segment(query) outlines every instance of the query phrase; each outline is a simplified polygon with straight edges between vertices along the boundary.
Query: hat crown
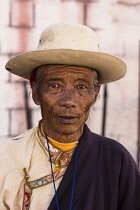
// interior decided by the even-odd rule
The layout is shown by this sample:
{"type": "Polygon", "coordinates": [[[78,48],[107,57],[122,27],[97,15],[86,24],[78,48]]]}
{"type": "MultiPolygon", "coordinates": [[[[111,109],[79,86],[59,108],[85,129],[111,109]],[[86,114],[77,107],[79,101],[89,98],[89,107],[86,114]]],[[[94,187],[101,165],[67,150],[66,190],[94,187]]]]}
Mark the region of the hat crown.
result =
{"type": "Polygon", "coordinates": [[[40,40],[37,48],[37,52],[39,50],[43,50],[62,49],[66,49],[79,50],[90,51],[99,52],[98,45],[99,47],[96,35],[94,31],[87,27],[79,24],[72,24],[74,25],[68,24],[56,24],[50,26],[43,31],[40,37],[40,40]]]}

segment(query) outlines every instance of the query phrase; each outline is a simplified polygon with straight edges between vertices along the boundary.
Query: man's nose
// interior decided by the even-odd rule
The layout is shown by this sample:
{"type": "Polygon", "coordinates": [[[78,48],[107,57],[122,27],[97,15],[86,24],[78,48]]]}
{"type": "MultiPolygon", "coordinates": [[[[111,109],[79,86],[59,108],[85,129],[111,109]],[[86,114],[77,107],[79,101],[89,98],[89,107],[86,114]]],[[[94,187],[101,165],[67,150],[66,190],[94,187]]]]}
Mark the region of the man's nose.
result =
{"type": "Polygon", "coordinates": [[[62,92],[61,95],[59,102],[59,105],[65,107],[69,108],[72,107],[76,107],[77,103],[77,100],[76,95],[74,91],[66,90],[62,92]]]}

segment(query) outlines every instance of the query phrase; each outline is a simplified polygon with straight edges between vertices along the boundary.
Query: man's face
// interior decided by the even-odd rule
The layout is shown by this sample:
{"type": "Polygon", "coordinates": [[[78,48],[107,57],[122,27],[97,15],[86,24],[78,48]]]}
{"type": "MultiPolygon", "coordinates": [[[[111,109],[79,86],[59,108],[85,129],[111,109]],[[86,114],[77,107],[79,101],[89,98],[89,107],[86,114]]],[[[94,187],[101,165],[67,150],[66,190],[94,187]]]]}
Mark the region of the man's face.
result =
{"type": "Polygon", "coordinates": [[[47,65],[49,66],[44,66],[39,69],[37,73],[36,80],[39,81],[38,86],[36,92],[33,85],[33,97],[36,104],[40,105],[43,121],[43,127],[47,135],[55,139],[55,135],[66,135],[78,134],[83,131],[83,126],[88,117],[90,108],[95,102],[95,97],[96,93],[94,89],[95,79],[95,72],[89,68],[83,67],[70,66],[62,65],[47,65]]]}

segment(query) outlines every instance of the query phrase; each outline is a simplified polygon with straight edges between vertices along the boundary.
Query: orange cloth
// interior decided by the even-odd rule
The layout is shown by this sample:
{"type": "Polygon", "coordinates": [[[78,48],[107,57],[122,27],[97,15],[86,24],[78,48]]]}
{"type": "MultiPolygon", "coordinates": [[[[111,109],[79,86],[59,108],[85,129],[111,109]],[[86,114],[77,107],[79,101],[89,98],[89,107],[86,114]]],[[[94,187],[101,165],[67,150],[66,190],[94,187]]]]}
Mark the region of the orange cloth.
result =
{"type": "Polygon", "coordinates": [[[76,147],[78,143],[78,141],[70,143],[61,143],[57,141],[56,141],[53,139],[49,137],[48,138],[49,142],[55,147],[63,151],[68,151],[76,147]]]}

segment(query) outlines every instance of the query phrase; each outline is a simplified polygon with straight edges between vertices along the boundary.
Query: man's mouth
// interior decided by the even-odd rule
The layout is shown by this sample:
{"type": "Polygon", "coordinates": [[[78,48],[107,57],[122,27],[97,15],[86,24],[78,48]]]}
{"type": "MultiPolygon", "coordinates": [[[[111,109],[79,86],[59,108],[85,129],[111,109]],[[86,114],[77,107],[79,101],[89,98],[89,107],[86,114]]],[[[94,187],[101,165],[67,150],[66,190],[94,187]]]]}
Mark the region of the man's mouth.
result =
{"type": "Polygon", "coordinates": [[[74,123],[78,117],[74,116],[60,116],[58,117],[62,123],[74,123]]]}
{"type": "Polygon", "coordinates": [[[76,117],[74,117],[62,116],[60,116],[60,118],[67,119],[72,119],[76,117]]]}

